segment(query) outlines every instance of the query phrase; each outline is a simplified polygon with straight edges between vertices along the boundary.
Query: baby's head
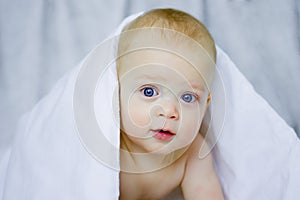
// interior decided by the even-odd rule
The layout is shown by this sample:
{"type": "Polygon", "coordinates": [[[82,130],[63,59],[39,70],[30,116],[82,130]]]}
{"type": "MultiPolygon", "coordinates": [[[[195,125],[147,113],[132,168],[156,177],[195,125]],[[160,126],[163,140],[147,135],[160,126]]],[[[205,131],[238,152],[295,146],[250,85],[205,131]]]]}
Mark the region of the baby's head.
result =
{"type": "Polygon", "coordinates": [[[187,146],[191,143],[200,129],[201,123],[207,107],[210,101],[210,88],[213,82],[215,69],[216,50],[214,42],[211,36],[205,27],[196,19],[190,15],[181,11],[170,9],[155,9],[144,14],[133,21],[124,28],[119,41],[117,69],[120,86],[121,134],[121,147],[132,152],[161,152],[168,153],[187,146]]]}

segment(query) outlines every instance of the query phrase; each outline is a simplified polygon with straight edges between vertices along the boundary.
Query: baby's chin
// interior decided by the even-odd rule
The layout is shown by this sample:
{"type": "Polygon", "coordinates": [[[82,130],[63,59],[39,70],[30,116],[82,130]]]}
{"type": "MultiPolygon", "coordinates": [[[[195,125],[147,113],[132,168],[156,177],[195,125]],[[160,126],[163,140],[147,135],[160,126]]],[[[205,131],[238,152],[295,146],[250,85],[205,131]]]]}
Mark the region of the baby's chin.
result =
{"type": "Polygon", "coordinates": [[[145,152],[143,153],[147,153],[151,155],[161,156],[166,157],[166,156],[170,156],[174,157],[174,154],[177,154],[182,151],[188,148],[189,145],[180,145],[176,144],[176,142],[169,141],[168,143],[160,143],[152,144],[152,145],[145,148],[145,152]]]}

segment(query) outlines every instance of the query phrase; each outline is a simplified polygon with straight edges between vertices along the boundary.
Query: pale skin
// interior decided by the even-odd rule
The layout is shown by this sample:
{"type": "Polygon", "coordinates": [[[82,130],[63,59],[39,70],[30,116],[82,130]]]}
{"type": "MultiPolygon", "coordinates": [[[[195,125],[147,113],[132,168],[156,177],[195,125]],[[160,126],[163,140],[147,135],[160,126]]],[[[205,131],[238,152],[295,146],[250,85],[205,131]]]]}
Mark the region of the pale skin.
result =
{"type": "MultiPolygon", "coordinates": [[[[121,163],[120,182],[120,200],[134,200],[143,199],[156,200],[165,198],[176,188],[180,186],[185,200],[201,199],[206,200],[222,200],[223,196],[221,187],[213,166],[212,155],[208,154],[205,158],[199,159],[199,151],[204,141],[199,131],[204,114],[210,100],[209,92],[202,77],[196,70],[206,71],[202,74],[213,76],[215,70],[203,63],[198,63],[200,67],[196,69],[183,59],[171,53],[152,50],[142,50],[130,54],[124,57],[118,69],[118,74],[120,85],[121,133],[121,149],[126,150],[120,152],[121,163]],[[140,153],[146,156],[139,157],[135,154],[140,153]],[[172,162],[165,161],[173,158],[172,162]]],[[[185,47],[184,49],[192,54],[196,52],[185,47]]],[[[162,44],[164,40],[158,40],[156,44],[162,44]]]]}
{"type": "Polygon", "coordinates": [[[170,193],[180,185],[185,200],[222,200],[223,196],[220,184],[216,175],[212,162],[212,158],[210,154],[204,159],[200,160],[198,157],[199,150],[199,146],[203,141],[202,137],[199,133],[187,152],[179,159],[171,165],[155,172],[139,174],[128,173],[120,172],[120,200],[150,199],[157,200],[166,198],[169,193],[170,193]]]}

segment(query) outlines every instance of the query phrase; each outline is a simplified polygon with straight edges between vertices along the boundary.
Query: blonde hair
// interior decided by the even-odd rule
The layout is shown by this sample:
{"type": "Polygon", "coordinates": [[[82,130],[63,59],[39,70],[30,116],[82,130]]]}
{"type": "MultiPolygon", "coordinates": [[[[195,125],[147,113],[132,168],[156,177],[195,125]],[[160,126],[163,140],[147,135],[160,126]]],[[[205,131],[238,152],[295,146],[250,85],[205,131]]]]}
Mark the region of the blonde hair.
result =
{"type": "Polygon", "coordinates": [[[150,27],[171,29],[175,31],[179,32],[193,39],[202,46],[203,46],[210,55],[215,62],[216,60],[216,49],[214,41],[211,35],[204,25],[194,17],[189,14],[182,11],[177,10],[173,9],[155,9],[149,11],[138,17],[126,26],[122,31],[123,32],[132,30],[140,28],[145,28],[150,27]]]}

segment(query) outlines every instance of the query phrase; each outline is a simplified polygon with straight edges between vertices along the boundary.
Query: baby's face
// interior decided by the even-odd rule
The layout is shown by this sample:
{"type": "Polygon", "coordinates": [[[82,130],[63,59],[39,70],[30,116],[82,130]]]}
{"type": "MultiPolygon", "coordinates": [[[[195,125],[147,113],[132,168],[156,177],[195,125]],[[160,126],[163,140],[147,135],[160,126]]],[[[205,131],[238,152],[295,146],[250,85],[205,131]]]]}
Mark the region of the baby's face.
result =
{"type": "MultiPolygon", "coordinates": [[[[131,151],[136,152],[154,152],[169,153],[190,144],[198,133],[207,105],[208,96],[209,92],[204,79],[203,74],[213,76],[214,70],[202,63],[198,59],[198,67],[194,67],[184,59],[177,55],[163,50],[147,49],[132,52],[122,57],[118,72],[120,87],[121,130],[123,143],[126,143],[127,148],[131,151]]],[[[194,55],[195,52],[189,49],[185,50],[194,55]]]]}

